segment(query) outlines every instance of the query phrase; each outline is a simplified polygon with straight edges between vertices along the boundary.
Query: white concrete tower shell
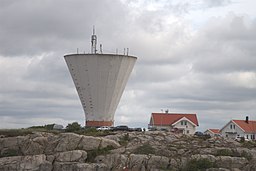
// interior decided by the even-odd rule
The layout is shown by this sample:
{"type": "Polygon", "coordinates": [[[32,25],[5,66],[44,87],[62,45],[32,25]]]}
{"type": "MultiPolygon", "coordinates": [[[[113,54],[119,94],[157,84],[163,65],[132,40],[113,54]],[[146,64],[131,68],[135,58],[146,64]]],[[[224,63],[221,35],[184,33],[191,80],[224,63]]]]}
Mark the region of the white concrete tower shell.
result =
{"type": "Polygon", "coordinates": [[[128,80],[130,74],[133,68],[137,58],[132,56],[117,55],[109,54],[72,54],[64,56],[75,85],[83,107],[85,113],[86,121],[86,126],[102,126],[106,125],[109,126],[113,125],[115,112],[125,87],[128,80]]]}

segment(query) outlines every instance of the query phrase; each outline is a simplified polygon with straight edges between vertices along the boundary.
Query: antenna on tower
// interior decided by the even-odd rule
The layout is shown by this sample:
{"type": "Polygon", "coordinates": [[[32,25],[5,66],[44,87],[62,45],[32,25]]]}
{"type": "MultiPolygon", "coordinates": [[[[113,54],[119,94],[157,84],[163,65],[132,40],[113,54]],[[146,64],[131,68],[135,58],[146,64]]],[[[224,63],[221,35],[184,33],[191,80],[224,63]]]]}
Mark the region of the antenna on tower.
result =
{"type": "Polygon", "coordinates": [[[100,52],[102,55],[102,44],[100,44],[100,52]]]}
{"type": "Polygon", "coordinates": [[[95,28],[93,25],[93,35],[91,37],[91,52],[92,54],[96,54],[97,50],[97,46],[96,48],[97,42],[97,36],[95,34],[95,28]]]}

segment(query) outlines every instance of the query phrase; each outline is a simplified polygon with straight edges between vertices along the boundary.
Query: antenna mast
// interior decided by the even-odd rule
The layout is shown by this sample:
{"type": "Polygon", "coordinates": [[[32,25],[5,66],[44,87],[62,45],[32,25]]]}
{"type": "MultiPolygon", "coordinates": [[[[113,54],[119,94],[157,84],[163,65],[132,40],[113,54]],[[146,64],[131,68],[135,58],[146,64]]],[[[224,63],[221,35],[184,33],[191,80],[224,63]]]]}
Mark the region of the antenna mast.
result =
{"type": "Polygon", "coordinates": [[[97,36],[95,34],[95,28],[93,25],[93,35],[91,37],[91,52],[92,54],[96,54],[97,50],[96,48],[98,47],[96,47],[97,43],[97,36]]]}

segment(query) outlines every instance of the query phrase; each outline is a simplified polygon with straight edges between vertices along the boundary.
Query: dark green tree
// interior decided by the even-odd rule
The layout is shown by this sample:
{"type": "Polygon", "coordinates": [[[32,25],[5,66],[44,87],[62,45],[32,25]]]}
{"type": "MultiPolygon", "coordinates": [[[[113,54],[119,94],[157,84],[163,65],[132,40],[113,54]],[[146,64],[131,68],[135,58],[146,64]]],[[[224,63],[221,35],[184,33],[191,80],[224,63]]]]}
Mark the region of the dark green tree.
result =
{"type": "Polygon", "coordinates": [[[72,123],[67,125],[66,127],[66,131],[69,132],[79,131],[81,129],[81,125],[79,124],[77,123],[79,122],[74,122],[72,123]]]}

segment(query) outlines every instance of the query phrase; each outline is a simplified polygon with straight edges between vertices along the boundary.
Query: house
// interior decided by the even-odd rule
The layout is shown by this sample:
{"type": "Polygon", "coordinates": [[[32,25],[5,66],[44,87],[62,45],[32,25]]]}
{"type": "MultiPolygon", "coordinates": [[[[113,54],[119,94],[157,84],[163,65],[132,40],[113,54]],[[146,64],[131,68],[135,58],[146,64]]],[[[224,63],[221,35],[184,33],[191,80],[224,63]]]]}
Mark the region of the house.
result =
{"type": "Polygon", "coordinates": [[[255,140],[256,134],[256,121],[254,120],[249,120],[249,119],[248,115],[245,120],[232,120],[227,123],[220,131],[222,136],[229,138],[230,138],[234,139],[243,137],[247,140],[255,140]]]}
{"type": "Polygon", "coordinates": [[[212,137],[220,135],[220,130],[218,129],[208,129],[203,133],[206,134],[207,134],[211,136],[212,137]]]}
{"type": "Polygon", "coordinates": [[[148,124],[149,129],[163,130],[174,131],[178,131],[183,133],[184,134],[194,134],[196,130],[196,127],[199,126],[196,114],[187,114],[169,113],[152,113],[151,116],[149,126],[148,124]]]}

